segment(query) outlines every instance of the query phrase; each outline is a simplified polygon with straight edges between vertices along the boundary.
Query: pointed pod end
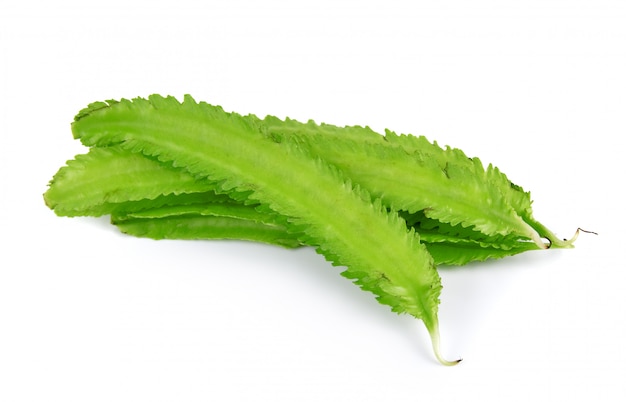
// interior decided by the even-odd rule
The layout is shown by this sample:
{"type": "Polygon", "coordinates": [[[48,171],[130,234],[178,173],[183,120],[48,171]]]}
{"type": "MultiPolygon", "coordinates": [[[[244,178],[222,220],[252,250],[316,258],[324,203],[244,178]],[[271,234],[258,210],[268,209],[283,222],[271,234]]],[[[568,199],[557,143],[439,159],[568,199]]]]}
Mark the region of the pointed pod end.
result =
{"type": "Polygon", "coordinates": [[[460,358],[456,360],[452,360],[452,361],[444,359],[440,354],[436,354],[437,359],[442,365],[449,366],[454,366],[461,362],[464,359],[460,358]]]}
{"type": "Polygon", "coordinates": [[[581,232],[591,234],[598,235],[598,233],[593,231],[586,230],[581,228],[578,228],[575,233],[570,239],[565,239],[561,240],[556,238],[554,235],[555,239],[551,239],[551,242],[555,244],[559,248],[572,248],[574,247],[574,243],[577,239],[579,236],[581,232]]]}
{"type": "Polygon", "coordinates": [[[429,328],[429,332],[431,339],[433,349],[435,356],[439,362],[443,365],[448,366],[454,366],[461,362],[462,358],[455,360],[450,360],[444,359],[441,353],[440,346],[440,337],[439,332],[438,323],[435,323],[432,328],[429,328]]]}

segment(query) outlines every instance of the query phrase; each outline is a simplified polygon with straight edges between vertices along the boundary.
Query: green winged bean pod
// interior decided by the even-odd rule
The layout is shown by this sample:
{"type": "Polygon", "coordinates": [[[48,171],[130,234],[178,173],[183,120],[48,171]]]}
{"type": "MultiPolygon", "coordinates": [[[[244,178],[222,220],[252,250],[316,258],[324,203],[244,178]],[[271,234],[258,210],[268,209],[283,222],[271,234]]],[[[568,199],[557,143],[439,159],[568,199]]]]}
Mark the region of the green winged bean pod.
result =
{"type": "MultiPolygon", "coordinates": [[[[285,218],[270,211],[259,210],[259,203],[244,204],[224,194],[215,194],[215,186],[206,180],[197,179],[183,169],[175,168],[143,155],[126,151],[118,145],[107,147],[93,147],[86,155],[79,155],[58,171],[44,197],[48,206],[61,216],[98,216],[111,214],[113,223],[124,232],[132,235],[157,239],[237,239],[259,241],[287,247],[296,247],[306,243],[290,230],[285,218]]],[[[446,224],[426,217],[423,213],[410,214],[401,212],[408,225],[419,232],[421,239],[435,259],[436,264],[458,265],[490,258],[501,258],[537,248],[533,242],[521,242],[517,237],[487,236],[468,228],[446,224]]]]}
{"type": "Polygon", "coordinates": [[[263,121],[268,136],[278,142],[295,141],[339,168],[393,209],[406,211],[410,213],[425,212],[427,217],[449,224],[470,227],[486,235],[513,235],[533,241],[539,249],[551,246],[570,248],[575,239],[563,240],[534,218],[532,212],[530,194],[512,182],[497,168],[490,164],[486,169],[478,158],[470,158],[457,148],[442,148],[435,142],[428,141],[424,136],[400,135],[386,129],[384,136],[366,127],[357,126],[339,127],[330,124],[302,123],[292,119],[283,120],[268,115],[263,121]],[[543,243],[542,238],[548,239],[549,244],[543,243]]]}
{"type": "Polygon", "coordinates": [[[312,245],[333,264],[345,267],[343,275],[365,290],[374,293],[378,301],[398,313],[407,313],[423,321],[431,337],[435,355],[444,365],[457,363],[443,359],[439,349],[438,308],[441,283],[432,258],[416,232],[407,229],[405,222],[397,213],[388,211],[382,204],[327,163],[295,146],[272,143],[259,136],[255,121],[194,100],[187,95],[182,103],[171,97],[152,96],[148,98],[93,104],[78,115],[72,126],[74,136],[88,146],[105,146],[118,145],[122,148],[186,170],[192,175],[216,184],[218,192],[224,192],[241,201],[254,199],[264,207],[288,218],[290,224],[308,244],[312,245]]]}

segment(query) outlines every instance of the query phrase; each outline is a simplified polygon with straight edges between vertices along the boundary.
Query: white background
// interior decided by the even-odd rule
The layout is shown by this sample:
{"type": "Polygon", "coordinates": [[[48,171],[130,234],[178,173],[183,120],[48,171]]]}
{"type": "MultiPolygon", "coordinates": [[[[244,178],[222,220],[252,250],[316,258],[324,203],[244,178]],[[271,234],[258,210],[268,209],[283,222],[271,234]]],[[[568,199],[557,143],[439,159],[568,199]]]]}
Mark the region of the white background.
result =
{"type": "Polygon", "coordinates": [[[626,389],[624,242],[624,155],[626,124],[626,2],[620,1],[176,1],[5,1],[0,4],[0,232],[0,400],[8,401],[476,401],[565,400],[574,396],[597,401],[621,401],[626,389]],[[423,324],[407,316],[397,316],[339,275],[340,271],[309,249],[293,251],[242,242],[154,241],[123,236],[104,219],[59,218],[46,208],[41,196],[54,172],[83,148],[71,136],[69,125],[77,111],[92,101],[153,94],[191,95],[239,113],[269,114],[341,125],[354,124],[423,135],[499,166],[514,181],[533,193],[535,216],[565,238],[581,227],[600,233],[580,236],[575,249],[528,253],[505,260],[440,271],[444,286],[440,311],[443,354],[464,359],[457,367],[442,367],[434,360],[423,324]]]}

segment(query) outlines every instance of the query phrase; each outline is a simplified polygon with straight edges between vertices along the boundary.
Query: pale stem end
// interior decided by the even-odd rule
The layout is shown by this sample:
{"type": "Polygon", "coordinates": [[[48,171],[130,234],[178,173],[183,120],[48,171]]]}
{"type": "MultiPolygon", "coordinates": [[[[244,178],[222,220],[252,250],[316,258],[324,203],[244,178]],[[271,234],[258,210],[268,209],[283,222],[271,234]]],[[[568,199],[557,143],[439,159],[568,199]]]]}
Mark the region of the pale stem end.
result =
{"type": "Polygon", "coordinates": [[[438,323],[435,323],[432,328],[429,329],[429,333],[431,337],[431,340],[435,356],[440,363],[446,366],[453,366],[458,364],[463,359],[451,360],[444,359],[441,353],[440,346],[440,339],[438,323]]]}

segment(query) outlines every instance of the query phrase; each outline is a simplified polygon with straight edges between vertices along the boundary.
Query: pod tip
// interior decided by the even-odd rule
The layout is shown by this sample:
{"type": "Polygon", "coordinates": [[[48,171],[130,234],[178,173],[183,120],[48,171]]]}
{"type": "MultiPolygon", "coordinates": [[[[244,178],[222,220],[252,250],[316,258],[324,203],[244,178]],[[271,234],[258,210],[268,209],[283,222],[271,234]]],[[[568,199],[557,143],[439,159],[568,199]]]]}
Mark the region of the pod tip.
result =
{"type": "Polygon", "coordinates": [[[460,358],[455,360],[448,360],[443,357],[440,350],[440,338],[438,325],[436,322],[433,328],[428,329],[431,337],[432,345],[435,356],[440,363],[445,366],[454,366],[461,362],[464,359],[460,358]]]}

